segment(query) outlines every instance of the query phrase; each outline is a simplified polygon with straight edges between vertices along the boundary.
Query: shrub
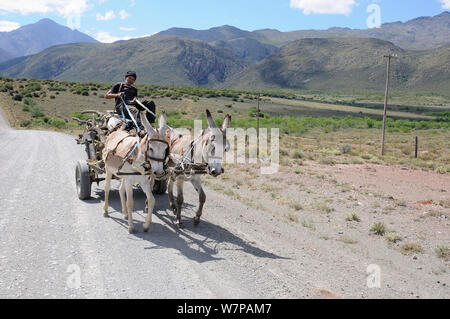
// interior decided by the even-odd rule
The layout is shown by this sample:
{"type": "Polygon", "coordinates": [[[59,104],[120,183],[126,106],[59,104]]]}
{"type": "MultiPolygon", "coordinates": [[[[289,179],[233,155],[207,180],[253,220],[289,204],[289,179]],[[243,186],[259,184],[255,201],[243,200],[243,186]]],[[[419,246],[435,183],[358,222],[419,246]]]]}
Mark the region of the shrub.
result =
{"type": "Polygon", "coordinates": [[[377,235],[382,236],[386,233],[386,227],[384,223],[380,222],[374,224],[370,231],[377,235]]]}
{"type": "Polygon", "coordinates": [[[319,160],[319,164],[324,165],[330,165],[332,166],[336,164],[336,163],[333,158],[329,157],[323,157],[319,160]]]}
{"type": "Polygon", "coordinates": [[[257,115],[257,108],[255,107],[251,107],[248,111],[249,118],[250,117],[256,117],[257,115]]]}
{"type": "Polygon", "coordinates": [[[36,101],[35,103],[31,98],[27,97],[23,100],[24,105],[31,106],[32,106],[36,105],[36,101]]]}
{"type": "Polygon", "coordinates": [[[437,256],[440,258],[442,258],[447,261],[448,260],[450,260],[450,249],[449,247],[444,245],[441,245],[437,247],[435,251],[437,256]]]}
{"type": "Polygon", "coordinates": [[[302,226],[306,228],[308,228],[314,230],[315,230],[315,225],[313,220],[311,219],[308,220],[304,219],[302,221],[302,226]]]}
{"type": "Polygon", "coordinates": [[[299,151],[295,151],[292,157],[295,159],[302,159],[303,157],[302,153],[299,151]]]}
{"type": "Polygon", "coordinates": [[[14,95],[13,99],[16,101],[22,101],[23,97],[21,94],[17,94],[15,95],[14,95]]]}
{"type": "Polygon", "coordinates": [[[22,122],[21,120],[20,127],[26,127],[30,126],[31,122],[30,120],[23,120],[22,122]]]}
{"type": "Polygon", "coordinates": [[[48,124],[53,127],[60,128],[64,128],[66,125],[66,121],[64,119],[58,118],[51,118],[50,120],[49,118],[48,124]]]}
{"type": "Polygon", "coordinates": [[[341,145],[340,150],[341,154],[346,154],[351,153],[351,147],[347,144],[346,144],[342,146],[341,145]]]}
{"type": "Polygon", "coordinates": [[[395,243],[402,240],[402,236],[399,234],[394,232],[390,232],[385,235],[385,237],[389,242],[394,243],[395,243]]]}
{"type": "Polygon", "coordinates": [[[44,114],[40,108],[39,107],[36,107],[32,108],[31,112],[31,116],[34,118],[38,118],[44,116],[44,114]]]}
{"type": "Polygon", "coordinates": [[[402,253],[406,255],[414,253],[422,253],[423,251],[423,247],[419,244],[412,243],[408,243],[403,245],[400,247],[401,254],[402,253]]]}
{"type": "Polygon", "coordinates": [[[283,156],[289,156],[289,152],[287,150],[281,149],[280,150],[280,155],[283,156]]]}
{"type": "Polygon", "coordinates": [[[357,213],[355,212],[351,212],[353,213],[348,214],[345,219],[347,221],[355,221],[360,222],[361,220],[361,219],[357,213]]]}

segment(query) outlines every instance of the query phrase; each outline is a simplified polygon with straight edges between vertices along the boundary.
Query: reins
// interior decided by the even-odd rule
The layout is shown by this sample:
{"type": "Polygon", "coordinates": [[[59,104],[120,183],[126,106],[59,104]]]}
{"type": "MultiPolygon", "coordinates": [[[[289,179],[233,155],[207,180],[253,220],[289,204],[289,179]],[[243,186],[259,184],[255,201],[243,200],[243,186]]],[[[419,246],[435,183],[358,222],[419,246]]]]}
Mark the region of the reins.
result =
{"type": "MultiPolygon", "coordinates": [[[[140,129],[137,123],[128,107],[126,103],[125,102],[123,95],[121,98],[124,106],[128,113],[134,124],[138,133],[140,132],[140,129]]],[[[125,116],[122,108],[122,116],[125,121],[125,116]]]]}

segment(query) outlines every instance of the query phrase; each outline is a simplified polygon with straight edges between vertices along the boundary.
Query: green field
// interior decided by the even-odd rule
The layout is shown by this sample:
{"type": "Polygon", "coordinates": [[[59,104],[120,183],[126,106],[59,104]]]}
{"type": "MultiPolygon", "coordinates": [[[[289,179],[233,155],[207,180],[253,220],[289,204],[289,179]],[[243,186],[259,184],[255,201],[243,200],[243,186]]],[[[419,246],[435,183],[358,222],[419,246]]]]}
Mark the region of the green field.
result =
{"type": "MultiPolygon", "coordinates": [[[[376,107],[380,96],[361,92],[351,95],[345,91],[338,94],[334,92],[256,92],[217,90],[197,88],[138,85],[140,101],[154,99],[158,112],[164,110],[168,115],[168,123],[173,127],[193,127],[193,119],[203,119],[206,126],[205,110],[210,109],[219,124],[227,113],[232,115],[232,127],[256,127],[256,113],[257,97],[261,96],[260,105],[263,116],[260,120],[260,127],[281,129],[282,165],[291,165],[306,159],[330,164],[341,163],[395,163],[423,169],[431,169],[444,173],[450,172],[450,112],[449,99],[444,96],[421,94],[413,105],[402,104],[401,96],[408,102],[414,102],[413,97],[404,92],[394,93],[392,99],[396,104],[396,110],[388,112],[387,133],[387,153],[383,158],[379,154],[382,110],[376,107]],[[413,159],[414,137],[419,135],[421,155],[419,159],[413,159]],[[400,111],[401,107],[408,107],[409,111],[400,111]],[[364,103],[373,104],[363,108],[364,103]]],[[[82,129],[71,119],[85,109],[104,111],[113,109],[114,100],[107,100],[103,97],[112,84],[61,82],[46,80],[8,79],[2,78],[0,82],[0,104],[13,127],[20,129],[52,129],[74,134],[82,129]]]]}

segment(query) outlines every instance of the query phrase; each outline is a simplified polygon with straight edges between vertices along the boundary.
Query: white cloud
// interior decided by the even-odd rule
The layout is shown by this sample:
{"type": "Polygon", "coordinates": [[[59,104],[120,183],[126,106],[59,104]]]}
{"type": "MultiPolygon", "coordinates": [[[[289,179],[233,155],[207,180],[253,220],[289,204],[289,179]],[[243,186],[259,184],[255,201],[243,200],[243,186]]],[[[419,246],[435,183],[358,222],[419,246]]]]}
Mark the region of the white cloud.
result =
{"type": "Polygon", "coordinates": [[[442,8],[445,9],[450,9],[450,0],[440,0],[440,1],[442,4],[442,8]]]}
{"type": "Polygon", "coordinates": [[[72,15],[76,14],[80,14],[86,11],[91,8],[90,0],[0,0],[0,11],[12,13],[19,13],[23,15],[34,13],[44,14],[55,13],[66,18],[72,15]]]}
{"type": "Polygon", "coordinates": [[[120,38],[112,35],[108,32],[101,31],[97,33],[94,36],[95,39],[103,43],[112,43],[121,40],[128,40],[132,38],[128,36],[120,38]]]}
{"type": "Polygon", "coordinates": [[[94,38],[99,41],[103,43],[112,43],[121,40],[125,40],[136,39],[141,38],[150,37],[150,34],[145,34],[140,36],[130,37],[132,36],[119,37],[112,35],[109,32],[101,31],[93,35],[94,38]]]}
{"type": "MultiPolygon", "coordinates": [[[[342,14],[349,15],[352,11],[352,6],[356,5],[355,0],[290,0],[290,7],[303,10],[304,14],[308,15],[312,13],[323,14],[342,14]]],[[[444,1],[450,1],[446,0],[444,1]]]]}
{"type": "Polygon", "coordinates": [[[135,0],[130,0],[130,7],[134,7],[136,5],[135,0]]]}
{"type": "Polygon", "coordinates": [[[105,15],[101,15],[100,13],[97,13],[96,18],[97,21],[106,21],[114,19],[116,17],[114,11],[111,10],[107,12],[106,11],[105,15]]]}
{"type": "Polygon", "coordinates": [[[125,31],[134,31],[137,29],[135,28],[121,27],[120,26],[120,30],[125,31]]]}
{"type": "Polygon", "coordinates": [[[130,14],[124,10],[121,10],[119,13],[120,18],[123,20],[124,20],[131,16],[131,14],[130,14]]]}
{"type": "Polygon", "coordinates": [[[0,32],[7,32],[12,31],[19,28],[20,26],[20,24],[16,22],[1,20],[0,21],[0,32]]]}

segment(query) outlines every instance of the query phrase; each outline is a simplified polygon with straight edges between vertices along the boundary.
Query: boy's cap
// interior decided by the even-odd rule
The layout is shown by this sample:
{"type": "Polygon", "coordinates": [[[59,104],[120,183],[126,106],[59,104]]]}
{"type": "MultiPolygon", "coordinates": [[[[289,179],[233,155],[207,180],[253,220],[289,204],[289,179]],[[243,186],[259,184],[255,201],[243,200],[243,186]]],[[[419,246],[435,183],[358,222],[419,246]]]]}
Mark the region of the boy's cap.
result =
{"type": "Polygon", "coordinates": [[[137,76],[135,71],[129,71],[127,72],[125,77],[132,76],[133,76],[136,80],[137,76]]]}

